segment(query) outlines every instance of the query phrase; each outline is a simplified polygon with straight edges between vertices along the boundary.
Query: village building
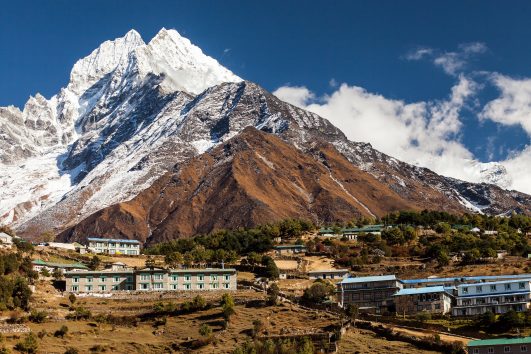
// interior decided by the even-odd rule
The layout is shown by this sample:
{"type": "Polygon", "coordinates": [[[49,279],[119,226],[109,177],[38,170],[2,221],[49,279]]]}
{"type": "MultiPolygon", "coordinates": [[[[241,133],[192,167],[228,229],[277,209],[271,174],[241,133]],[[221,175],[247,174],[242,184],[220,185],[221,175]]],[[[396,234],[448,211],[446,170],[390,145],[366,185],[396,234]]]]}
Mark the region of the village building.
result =
{"type": "Polygon", "coordinates": [[[135,270],[113,264],[112,268],[99,271],[71,272],[65,272],[66,290],[75,293],[85,293],[89,292],[108,293],[117,291],[196,291],[237,290],[237,274],[235,269],[206,268],[196,269],[178,269],[146,268],[135,270]]]}
{"type": "Polygon", "coordinates": [[[326,270],[319,270],[309,271],[308,274],[309,279],[341,279],[345,278],[349,276],[349,270],[347,269],[330,269],[326,270]]]}
{"type": "Polygon", "coordinates": [[[78,271],[89,270],[85,265],[78,263],[60,263],[48,262],[38,259],[32,261],[32,266],[34,271],[41,272],[44,268],[50,273],[54,272],[57,268],[63,272],[68,271],[78,271]]]}
{"type": "Polygon", "coordinates": [[[337,294],[340,306],[344,308],[351,304],[358,306],[359,310],[363,312],[380,314],[392,310],[394,303],[393,295],[399,290],[402,289],[402,285],[395,275],[382,275],[384,276],[352,277],[344,279],[337,284],[337,294]]]}
{"type": "Polygon", "coordinates": [[[307,251],[307,247],[303,245],[278,245],[280,246],[275,246],[274,249],[277,255],[281,256],[284,255],[290,255],[295,254],[306,253],[307,251]]]}
{"type": "Polygon", "coordinates": [[[76,242],[72,243],[70,243],[50,242],[46,244],[46,245],[51,248],[58,249],[73,251],[78,251],[79,249],[84,247],[84,246],[76,242]]]}
{"type": "Polygon", "coordinates": [[[430,286],[436,286],[455,287],[462,284],[469,284],[494,281],[512,280],[523,279],[531,279],[531,274],[519,274],[515,275],[496,275],[476,276],[436,277],[434,276],[426,278],[414,279],[401,279],[404,288],[410,288],[430,286]]]}
{"type": "Polygon", "coordinates": [[[88,238],[88,248],[91,252],[99,254],[122,255],[140,255],[140,247],[141,243],[137,240],[119,239],[92,238],[91,238],[88,238]]]}
{"type": "Polygon", "coordinates": [[[496,354],[519,353],[526,353],[531,352],[531,337],[521,337],[519,338],[502,338],[478,340],[469,341],[467,345],[469,354],[496,354]]]}
{"type": "Polygon", "coordinates": [[[330,228],[321,228],[318,233],[320,236],[331,237],[342,237],[352,241],[356,241],[358,236],[361,234],[367,234],[380,235],[382,230],[386,227],[382,223],[377,225],[368,225],[357,228],[347,228],[341,229],[337,234],[334,230],[330,228]]]}
{"type": "Polygon", "coordinates": [[[400,289],[394,296],[397,314],[410,315],[414,315],[420,312],[428,312],[434,314],[446,314],[451,312],[453,295],[452,292],[454,288],[446,288],[443,286],[435,286],[431,287],[400,289]]]}
{"type": "Polygon", "coordinates": [[[0,248],[11,249],[13,245],[13,237],[4,232],[0,232],[0,248]]]}
{"type": "Polygon", "coordinates": [[[531,299],[531,288],[530,290],[531,279],[519,279],[515,280],[508,280],[489,282],[470,284],[462,284],[457,287],[457,301],[452,311],[453,316],[474,316],[482,314],[488,311],[498,314],[502,314],[510,310],[519,311],[517,312],[526,311],[529,307],[529,303],[531,299]]]}

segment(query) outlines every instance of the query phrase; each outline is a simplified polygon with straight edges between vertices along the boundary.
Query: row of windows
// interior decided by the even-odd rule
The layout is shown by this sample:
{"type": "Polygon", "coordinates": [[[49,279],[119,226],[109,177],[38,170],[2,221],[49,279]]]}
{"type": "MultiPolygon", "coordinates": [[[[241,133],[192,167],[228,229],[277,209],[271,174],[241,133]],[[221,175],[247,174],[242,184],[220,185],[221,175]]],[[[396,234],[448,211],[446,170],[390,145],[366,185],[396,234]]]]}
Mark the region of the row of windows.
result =
{"type": "MultiPolygon", "coordinates": [[[[521,345],[520,348],[520,352],[528,352],[528,350],[527,345],[521,345]]],[[[511,353],[512,351],[510,346],[504,346],[504,352],[507,353],[511,353]]],[[[487,347],[487,353],[495,353],[495,351],[493,347],[489,347],[488,349],[487,347]]],[[[478,354],[480,353],[480,349],[478,348],[474,348],[473,350],[473,354],[478,354]]]]}
{"type": "MultiPolygon", "coordinates": [[[[140,280],[143,281],[152,279],[150,274],[141,274],[140,276],[140,280]]],[[[163,280],[164,278],[164,274],[153,274],[153,279],[156,280],[163,280]]],[[[210,275],[210,281],[218,281],[220,277],[221,276],[214,274],[210,275]]],[[[203,281],[205,280],[205,276],[201,274],[200,274],[196,276],[197,281],[203,281]]],[[[179,276],[174,274],[173,274],[168,277],[173,281],[177,281],[179,276]]],[[[184,275],[184,277],[183,277],[185,281],[191,281],[193,276],[189,275],[184,275]]],[[[230,275],[224,275],[223,278],[226,281],[230,281],[230,275]]]]}
{"type": "Polygon", "coordinates": [[[139,248],[139,245],[134,244],[130,244],[120,243],[119,244],[115,243],[111,243],[105,244],[107,243],[96,242],[98,243],[90,243],[90,247],[109,247],[116,248],[114,247],[125,248],[139,248]]]}
{"type": "MultiPolygon", "coordinates": [[[[163,283],[154,283],[153,285],[153,289],[157,290],[164,289],[163,283]]],[[[195,289],[202,290],[206,289],[205,284],[203,283],[199,283],[195,285],[195,289]]],[[[182,287],[183,290],[191,290],[193,287],[191,283],[185,283],[182,287]]],[[[140,285],[140,289],[143,290],[148,290],[150,284],[148,283],[141,283],[140,285]]],[[[209,289],[219,289],[220,287],[218,283],[213,283],[209,284],[209,289]]],[[[179,286],[176,284],[170,284],[169,288],[172,290],[180,290],[179,286]]],[[[224,283],[223,286],[224,289],[230,289],[230,283],[224,283]]]]}
{"type": "MultiPolygon", "coordinates": [[[[85,285],[84,287],[84,291],[88,292],[95,291],[107,291],[108,289],[107,285],[98,285],[96,288],[92,285],[85,285]]],[[[78,292],[80,289],[79,285],[73,285],[71,288],[73,292],[78,292]]],[[[121,289],[119,285],[112,285],[109,289],[115,290],[119,290],[121,289]]],[[[126,285],[125,290],[133,290],[133,285],[126,285]]]]}
{"type": "MultiPolygon", "coordinates": [[[[474,288],[475,288],[475,293],[483,293],[483,288],[487,286],[478,285],[478,286],[473,287],[471,286],[467,287],[463,287],[462,290],[463,294],[467,294],[469,293],[469,289],[474,288]]],[[[504,290],[512,290],[515,283],[507,283],[505,284],[504,285],[504,290]]],[[[491,284],[493,285],[490,285],[490,291],[497,291],[499,286],[495,284],[491,284]]],[[[524,289],[526,288],[525,283],[526,282],[519,282],[518,285],[518,289],[524,289]]],[[[500,288],[501,290],[501,284],[499,284],[500,288]]],[[[513,288],[516,289],[516,287],[513,288]]]]}
{"type": "MultiPolygon", "coordinates": [[[[112,279],[112,282],[121,282],[125,280],[130,283],[133,282],[133,276],[127,276],[126,278],[118,276],[107,277],[105,276],[95,277],[87,277],[86,280],[87,283],[91,283],[95,280],[93,279],[99,280],[99,282],[106,282],[108,278],[109,279],[112,279]]],[[[72,282],[75,283],[79,283],[79,282],[82,277],[77,276],[72,278],[72,282]]]]}
{"type": "Polygon", "coordinates": [[[477,304],[475,305],[492,304],[501,304],[515,302],[522,302],[527,300],[527,297],[523,295],[516,296],[512,296],[494,297],[488,298],[466,299],[459,299],[459,304],[463,306],[467,306],[477,304]]]}

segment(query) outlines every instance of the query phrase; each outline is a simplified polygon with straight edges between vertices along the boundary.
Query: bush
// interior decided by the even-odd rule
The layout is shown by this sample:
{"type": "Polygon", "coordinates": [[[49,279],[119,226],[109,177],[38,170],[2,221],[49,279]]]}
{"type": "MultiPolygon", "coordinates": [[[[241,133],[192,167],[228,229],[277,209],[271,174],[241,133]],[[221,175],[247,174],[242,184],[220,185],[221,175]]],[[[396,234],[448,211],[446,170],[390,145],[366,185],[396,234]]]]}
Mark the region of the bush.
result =
{"type": "Polygon", "coordinates": [[[79,352],[76,348],[72,347],[68,347],[65,352],[64,354],[78,354],[79,352]]]}
{"type": "Polygon", "coordinates": [[[212,333],[212,328],[207,324],[205,323],[201,325],[199,329],[199,334],[204,337],[210,337],[210,336],[212,333]]]}
{"type": "Polygon", "coordinates": [[[39,311],[33,310],[30,315],[29,318],[30,321],[36,323],[42,323],[45,321],[48,314],[44,311],[39,311]]]}
{"type": "Polygon", "coordinates": [[[56,330],[54,333],[54,337],[58,337],[63,338],[68,332],[68,327],[65,325],[64,325],[59,328],[61,329],[56,330]]]}
{"type": "Polygon", "coordinates": [[[415,316],[417,320],[421,322],[425,322],[429,320],[431,320],[432,316],[431,313],[427,312],[428,311],[424,311],[417,313],[416,316],[415,316]]]}
{"type": "Polygon", "coordinates": [[[37,339],[36,336],[32,333],[31,333],[27,335],[23,341],[17,343],[14,348],[18,351],[24,353],[37,353],[38,345],[37,339]]]}

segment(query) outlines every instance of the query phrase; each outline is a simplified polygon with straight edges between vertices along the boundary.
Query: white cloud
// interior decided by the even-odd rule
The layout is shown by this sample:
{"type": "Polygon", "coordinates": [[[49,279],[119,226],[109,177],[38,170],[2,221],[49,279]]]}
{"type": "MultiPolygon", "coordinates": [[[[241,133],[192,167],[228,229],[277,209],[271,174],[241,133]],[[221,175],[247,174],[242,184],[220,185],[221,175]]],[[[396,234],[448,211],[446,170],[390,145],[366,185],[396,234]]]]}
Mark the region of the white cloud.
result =
{"type": "MultiPolygon", "coordinates": [[[[460,115],[462,110],[474,96],[479,87],[478,83],[463,75],[459,75],[457,83],[453,86],[447,99],[409,103],[399,100],[389,99],[381,95],[370,93],[361,87],[342,84],[332,94],[318,97],[305,87],[295,87],[285,86],[276,90],[274,94],[283,100],[321,115],[343,131],[350,140],[355,141],[369,142],[378,150],[407,162],[430,168],[440,174],[478,183],[483,177],[481,170],[492,168],[493,164],[483,164],[474,159],[473,155],[460,141],[462,126],[460,115]]],[[[509,172],[511,187],[531,194],[531,146],[526,150],[501,163],[509,172]]],[[[528,102],[531,104],[531,95],[528,102]]]]}
{"type": "Polygon", "coordinates": [[[315,95],[310,90],[305,87],[301,86],[282,86],[276,90],[273,94],[285,101],[290,103],[298,107],[303,108],[314,99],[315,99],[315,95]]]}
{"type": "Polygon", "coordinates": [[[484,43],[478,42],[472,42],[458,45],[459,50],[457,51],[441,52],[432,48],[419,48],[405,55],[406,60],[416,61],[428,58],[432,59],[433,64],[440,67],[448,74],[454,76],[458,76],[463,72],[471,58],[475,55],[485,53],[488,48],[484,43]]]}
{"type": "Polygon", "coordinates": [[[486,104],[480,115],[481,119],[489,119],[495,122],[505,125],[520,125],[531,137],[531,79],[514,79],[498,74],[493,74],[491,77],[493,83],[500,91],[500,96],[486,104]]]}
{"type": "Polygon", "coordinates": [[[407,54],[406,53],[405,59],[414,61],[422,59],[425,57],[429,56],[433,53],[433,49],[429,48],[419,48],[415,50],[407,54]]]}

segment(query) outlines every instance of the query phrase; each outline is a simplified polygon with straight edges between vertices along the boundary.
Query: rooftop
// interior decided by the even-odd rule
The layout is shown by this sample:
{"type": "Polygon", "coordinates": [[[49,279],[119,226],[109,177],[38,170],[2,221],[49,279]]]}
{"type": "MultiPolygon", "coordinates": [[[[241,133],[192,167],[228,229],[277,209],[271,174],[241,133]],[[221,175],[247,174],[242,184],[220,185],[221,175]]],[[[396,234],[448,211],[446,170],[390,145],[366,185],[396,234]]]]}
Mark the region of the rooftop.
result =
{"type": "Polygon", "coordinates": [[[282,249],[299,248],[306,248],[306,246],[304,245],[281,245],[277,246],[274,246],[274,249],[282,249]]]}
{"type": "Polygon", "coordinates": [[[528,281],[531,281],[531,276],[530,278],[526,278],[514,280],[503,280],[490,282],[486,282],[471,284],[461,284],[457,287],[459,288],[484,285],[492,285],[499,284],[512,283],[516,283],[528,281]]]}
{"type": "Polygon", "coordinates": [[[531,337],[522,337],[520,338],[503,338],[491,339],[479,340],[475,340],[468,342],[468,347],[487,346],[497,345],[526,344],[530,344],[531,342],[531,337]]]}
{"type": "Polygon", "coordinates": [[[345,273],[350,271],[347,269],[327,269],[325,270],[318,270],[308,271],[309,274],[318,273],[333,273],[340,272],[345,273]]]}
{"type": "Polygon", "coordinates": [[[63,268],[70,268],[85,269],[89,269],[84,264],[78,263],[72,263],[68,264],[64,263],[58,263],[46,262],[40,259],[32,260],[32,264],[36,265],[52,267],[63,268]]]}
{"type": "Polygon", "coordinates": [[[443,286],[435,286],[431,287],[415,288],[402,289],[398,291],[394,296],[410,295],[423,294],[434,293],[447,292],[452,289],[450,289],[443,286]]]}
{"type": "Polygon", "coordinates": [[[140,244],[140,241],[136,240],[123,239],[97,238],[87,238],[88,241],[103,242],[112,242],[125,243],[140,244]]]}
{"type": "Polygon", "coordinates": [[[417,279],[404,279],[400,281],[405,284],[433,283],[434,282],[455,282],[462,281],[460,282],[472,281],[476,281],[478,282],[488,280],[518,279],[524,279],[531,278],[531,274],[521,274],[519,275],[510,275],[478,276],[448,277],[438,278],[440,277],[417,279]]]}
{"type": "Polygon", "coordinates": [[[374,276],[358,277],[351,277],[344,279],[340,282],[340,284],[349,283],[354,283],[371,282],[384,281],[397,280],[395,275],[393,274],[391,275],[374,276]]]}

